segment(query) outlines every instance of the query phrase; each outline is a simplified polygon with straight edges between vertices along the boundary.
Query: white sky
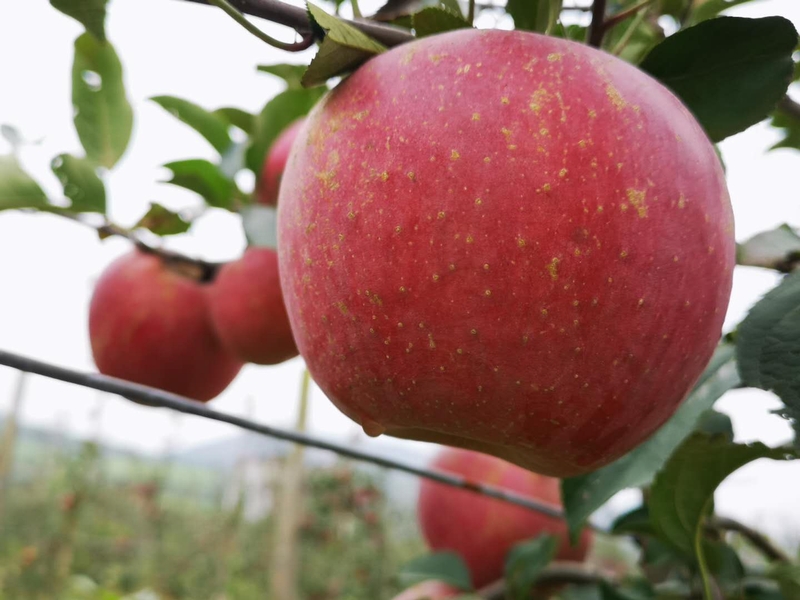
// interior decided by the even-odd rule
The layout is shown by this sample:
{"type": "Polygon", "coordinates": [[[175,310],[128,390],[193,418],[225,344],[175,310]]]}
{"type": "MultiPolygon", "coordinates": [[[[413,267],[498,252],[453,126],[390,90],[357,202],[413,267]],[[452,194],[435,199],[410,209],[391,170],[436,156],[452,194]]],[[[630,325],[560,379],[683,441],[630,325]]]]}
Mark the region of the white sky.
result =
{"type": "MultiPolygon", "coordinates": [[[[256,72],[256,64],[309,61],[314,49],[293,56],[266,46],[216,9],[173,0],[111,0],[106,30],[123,61],[127,92],[135,113],[134,132],[127,152],[106,181],[112,219],[126,226],[136,222],[152,199],[175,209],[199,205],[193,193],[156,182],[167,178],[163,163],[186,158],[213,158],[213,151],[200,137],[147,98],[162,94],[188,98],[209,109],[234,105],[256,113],[283,85],[272,76],[256,72]]],[[[0,348],[81,370],[94,370],[87,334],[87,309],[93,281],[107,264],[130,248],[125,239],[98,240],[91,230],[57,217],[0,212],[0,348]]],[[[0,3],[0,122],[16,126],[27,140],[43,138],[42,144],[23,149],[22,162],[52,197],[60,197],[60,187],[48,164],[58,152],[82,153],[71,119],[70,80],[73,41],[83,29],[43,0],[0,3]]],[[[201,419],[142,407],[85,389],[37,377],[30,379],[23,414],[24,423],[92,436],[100,427],[102,438],[115,444],[151,452],[188,447],[236,434],[233,428],[201,419]],[[99,402],[103,405],[101,422],[92,419],[99,402]]],[[[800,153],[792,150],[764,151],[779,138],[776,132],[762,124],[721,143],[740,240],[784,222],[800,226],[797,177],[800,153]]],[[[800,480],[800,464],[758,461],[733,474],[717,492],[718,511],[767,528],[782,539],[800,537],[800,526],[790,523],[800,503],[800,486],[785,483],[800,480]]],[[[293,425],[302,360],[298,358],[274,367],[247,366],[212,406],[278,426],[293,425]]],[[[789,424],[767,412],[781,405],[772,395],[752,389],[728,393],[716,406],[733,418],[737,441],[761,440],[773,446],[790,439],[789,424]]],[[[212,260],[234,259],[245,245],[237,217],[212,209],[195,225],[191,234],[170,242],[171,247],[212,260]]],[[[377,450],[383,443],[367,437],[315,388],[312,395],[309,430],[377,450]]],[[[739,322],[749,306],[776,283],[778,277],[768,272],[738,267],[726,327],[739,322]]],[[[754,17],[779,14],[791,20],[800,31],[800,3],[795,0],[762,0],[729,10],[727,14],[754,17]]],[[[7,409],[17,373],[0,366],[0,413],[7,409]]],[[[422,443],[393,441],[401,459],[403,447],[429,454],[435,447],[422,443]]],[[[266,32],[285,40],[293,39],[287,29],[257,21],[266,32]]],[[[380,3],[361,1],[366,14],[380,3]]],[[[0,139],[0,154],[11,149],[0,139]]]]}

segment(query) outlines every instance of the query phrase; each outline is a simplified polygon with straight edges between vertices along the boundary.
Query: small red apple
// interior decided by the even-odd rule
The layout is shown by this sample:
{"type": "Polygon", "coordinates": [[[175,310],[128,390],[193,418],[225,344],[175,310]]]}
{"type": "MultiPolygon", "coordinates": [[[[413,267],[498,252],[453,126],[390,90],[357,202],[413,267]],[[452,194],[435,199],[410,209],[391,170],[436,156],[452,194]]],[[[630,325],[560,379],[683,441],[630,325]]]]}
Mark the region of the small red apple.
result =
{"type": "Polygon", "coordinates": [[[464,593],[464,592],[443,582],[431,580],[429,581],[424,581],[405,590],[393,598],[393,600],[440,600],[457,596],[464,593]]]}
{"type": "Polygon", "coordinates": [[[96,283],[89,307],[89,333],[93,357],[99,371],[107,375],[150,386],[205,402],[219,395],[237,375],[244,363],[225,350],[216,335],[210,320],[205,287],[190,274],[184,273],[186,265],[166,262],[157,256],[137,249],[119,258],[106,268],[96,283]]]}
{"type": "Polygon", "coordinates": [[[736,254],[731,206],[719,158],[701,126],[674,94],[635,66],[585,44],[523,31],[464,29],[418,39],[374,56],[329,92],[310,112],[287,163],[278,204],[278,241],[281,281],[295,339],[315,381],[338,408],[372,435],[383,434],[483,451],[543,474],[565,478],[601,468],[643,442],[674,413],[706,366],[719,340],[731,289],[736,254]]]}
{"type": "Polygon", "coordinates": [[[294,141],[306,118],[301,117],[287,126],[275,140],[268,152],[263,166],[260,180],[258,185],[257,198],[259,203],[271,206],[275,206],[277,202],[281,179],[294,141]]]}
{"type": "MultiPolygon", "coordinates": [[[[508,553],[515,544],[545,533],[555,535],[560,543],[556,558],[560,560],[583,561],[587,555],[593,535],[589,529],[584,529],[576,546],[570,544],[565,521],[496,499],[425,479],[421,483],[417,507],[418,518],[423,535],[432,550],[441,551],[449,550],[461,555],[470,570],[474,587],[479,588],[503,577],[505,563],[508,553]]],[[[561,508],[560,483],[558,479],[536,474],[510,463],[486,454],[455,448],[443,448],[430,464],[431,468],[463,476],[469,481],[497,486],[540,501],[556,508],[561,508]]]]}
{"type": "Polygon", "coordinates": [[[209,288],[209,303],[212,321],[218,336],[227,350],[246,362],[265,365],[276,364],[297,356],[298,352],[293,337],[281,292],[276,251],[265,247],[249,247],[240,259],[223,265],[219,270],[209,288]]]}

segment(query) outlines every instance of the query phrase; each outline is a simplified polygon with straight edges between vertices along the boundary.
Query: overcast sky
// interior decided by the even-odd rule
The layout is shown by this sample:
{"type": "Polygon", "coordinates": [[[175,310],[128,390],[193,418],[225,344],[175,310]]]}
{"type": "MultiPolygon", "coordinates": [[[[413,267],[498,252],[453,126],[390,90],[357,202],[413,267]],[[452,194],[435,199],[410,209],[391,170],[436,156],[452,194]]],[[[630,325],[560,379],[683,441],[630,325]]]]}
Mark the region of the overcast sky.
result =
{"type": "MultiPolygon", "coordinates": [[[[126,226],[136,222],[152,199],[177,210],[199,204],[194,194],[159,182],[168,176],[160,164],[186,158],[213,158],[212,151],[201,138],[147,98],[163,94],[189,98],[205,107],[236,106],[255,112],[283,86],[276,78],[256,71],[256,64],[309,61],[314,49],[293,56],[266,46],[216,9],[173,0],[111,0],[106,30],[123,61],[127,92],[136,116],[129,150],[106,180],[112,219],[126,226]]],[[[119,239],[98,240],[91,230],[57,217],[0,212],[0,348],[82,370],[93,370],[87,330],[87,309],[94,280],[108,263],[129,250],[129,242],[119,239]]],[[[24,148],[21,161],[52,197],[60,197],[60,187],[49,167],[50,158],[62,152],[82,154],[71,120],[70,79],[73,40],[83,31],[78,24],[50,7],[47,0],[0,3],[0,123],[12,124],[28,139],[42,139],[41,145],[24,148]]],[[[23,414],[25,423],[57,429],[78,435],[99,435],[115,444],[150,452],[160,452],[168,445],[185,448],[235,434],[235,429],[201,419],[140,407],[114,397],[101,397],[94,391],[36,377],[30,379],[23,414]],[[101,421],[91,418],[101,404],[101,421]]],[[[761,124],[721,143],[736,220],[737,240],[785,222],[800,226],[797,179],[800,152],[790,150],[766,151],[778,138],[775,131],[761,124]]],[[[716,496],[719,511],[786,535],[785,519],[793,517],[800,502],[800,486],[786,486],[786,481],[800,481],[800,464],[757,461],[728,478],[716,496]]],[[[298,358],[274,367],[247,366],[212,406],[278,426],[292,426],[303,361],[298,358]]],[[[734,420],[737,441],[761,440],[773,446],[791,438],[789,424],[767,412],[781,405],[772,395],[752,389],[727,393],[716,406],[734,420]]],[[[195,225],[191,234],[171,241],[170,247],[212,260],[234,259],[245,245],[237,217],[212,209],[195,225]]],[[[382,443],[367,437],[315,388],[310,409],[310,431],[374,448],[382,443]]],[[[774,274],[754,269],[737,268],[726,328],[738,322],[752,304],[778,280],[774,274]]],[[[800,3],[795,0],[762,0],[729,10],[727,14],[754,17],[781,14],[800,28],[800,3]]],[[[7,409],[18,373],[0,366],[0,413],[7,409]]],[[[428,456],[435,446],[395,440],[390,447],[415,449],[428,456]]],[[[259,21],[264,30],[281,39],[292,40],[290,31],[259,21]]],[[[379,3],[362,1],[367,14],[379,3]]],[[[0,139],[0,154],[11,149],[0,139]]]]}

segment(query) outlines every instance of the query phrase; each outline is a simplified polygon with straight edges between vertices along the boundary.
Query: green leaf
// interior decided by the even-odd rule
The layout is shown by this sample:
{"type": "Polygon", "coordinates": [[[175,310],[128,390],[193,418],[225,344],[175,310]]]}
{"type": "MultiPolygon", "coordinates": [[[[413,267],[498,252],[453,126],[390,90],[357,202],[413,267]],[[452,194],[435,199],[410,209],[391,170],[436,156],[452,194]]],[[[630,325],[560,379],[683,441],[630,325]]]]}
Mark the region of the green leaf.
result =
{"type": "Polygon", "coordinates": [[[280,63],[282,64],[262,65],[258,65],[257,70],[263,72],[269,73],[283,79],[287,85],[287,89],[302,89],[301,79],[308,66],[304,64],[294,64],[280,63]]]}
{"type": "Polygon", "coordinates": [[[747,316],[739,325],[736,342],[738,364],[743,382],[747,385],[776,393],[788,408],[796,413],[800,411],[800,271],[785,276],[779,285],[771,290],[751,308],[747,316]]]}
{"type": "Polygon", "coordinates": [[[412,18],[412,23],[418,37],[423,37],[463,28],[469,28],[472,26],[463,17],[452,12],[448,9],[436,7],[424,8],[419,12],[414,14],[412,18]]]}
{"type": "Polygon", "coordinates": [[[800,565],[783,563],[778,562],[771,565],[767,570],[766,575],[777,582],[783,597],[789,599],[800,598],[800,565]]]}
{"type": "Polygon", "coordinates": [[[164,166],[173,172],[172,178],[165,182],[188,189],[197,193],[204,199],[209,206],[228,209],[232,208],[236,188],[235,184],[221,173],[217,166],[204,159],[189,159],[165,164],[164,166]]]}
{"type": "Polygon", "coordinates": [[[742,586],[745,600],[786,600],[787,596],[782,593],[775,583],[763,581],[745,581],[742,586]]]}
{"type": "Polygon", "coordinates": [[[603,600],[599,585],[593,584],[589,585],[575,584],[565,587],[557,596],[558,600],[603,600]]]}
{"type": "Polygon", "coordinates": [[[249,246],[258,247],[267,247],[277,250],[277,211],[275,207],[256,204],[243,207],[240,211],[245,236],[249,246]]]}
{"type": "Polygon", "coordinates": [[[39,185],[22,169],[17,160],[13,155],[0,156],[0,210],[27,208],[39,208],[48,206],[46,195],[39,185]]]}
{"type": "Polygon", "coordinates": [[[794,262],[800,261],[800,236],[787,224],[783,224],[775,229],[757,234],[742,243],[737,244],[737,265],[752,266],[788,271],[794,262]]]}
{"type": "Polygon", "coordinates": [[[221,107],[211,113],[225,120],[232,125],[240,129],[249,135],[253,132],[256,116],[239,108],[231,107],[221,107]]]}
{"type": "Polygon", "coordinates": [[[562,7],[562,0],[508,0],[506,10],[513,18],[516,29],[526,30],[544,33],[552,32],[559,17],[562,7]]]}
{"type": "Polygon", "coordinates": [[[144,216],[138,221],[134,228],[144,228],[159,236],[164,236],[181,234],[186,232],[191,228],[191,223],[186,221],[177,213],[170,210],[158,203],[151,202],[148,210],[144,216]]]}
{"type": "Polygon", "coordinates": [[[267,103],[256,118],[253,131],[247,151],[245,165],[255,174],[257,179],[260,177],[266,153],[280,133],[291,123],[297,119],[306,115],[327,90],[324,88],[314,88],[310,89],[287,90],[278,94],[267,103]]]}
{"type": "Polygon", "coordinates": [[[107,0],[50,0],[50,4],[59,11],[73,18],[82,24],[88,32],[92,34],[98,41],[102,42],[106,41],[105,24],[107,0]]]}
{"type": "Polygon", "coordinates": [[[714,142],[744,130],[765,118],[785,94],[792,77],[793,69],[792,55],[798,42],[798,35],[792,23],[783,17],[771,16],[762,18],[721,17],[705,21],[671,35],[649,52],[639,67],[659,80],[673,91],[694,114],[714,142]]]}
{"type": "Polygon", "coordinates": [[[398,574],[398,578],[403,586],[409,586],[427,580],[438,580],[466,591],[473,591],[473,586],[468,568],[461,557],[454,552],[444,551],[427,554],[416,558],[403,565],[398,574]]]}
{"type": "Polygon", "coordinates": [[[724,437],[729,441],[733,441],[734,437],[733,425],[729,416],[713,409],[707,409],[700,417],[694,430],[712,436],[719,435],[724,437]]]}
{"type": "Polygon", "coordinates": [[[96,163],[109,169],[113,167],[125,152],[131,136],[133,125],[133,112],[125,92],[122,66],[114,48],[108,41],[100,42],[92,34],[84,33],[74,41],[75,52],[72,71],[72,101],[75,111],[74,123],[87,157],[96,163]]]}
{"type": "Polygon", "coordinates": [[[221,154],[226,150],[231,143],[231,139],[228,132],[228,122],[218,114],[214,114],[190,101],[175,97],[162,95],[150,98],[172,115],[189,126],[196,131],[210,143],[215,150],[221,154]]]}
{"type": "Polygon", "coordinates": [[[713,575],[716,582],[724,589],[736,589],[745,575],[745,569],[741,560],[733,548],[725,542],[705,539],[702,542],[703,551],[708,571],[713,575]]]}
{"type": "Polygon", "coordinates": [[[671,454],[692,431],[703,412],[712,406],[714,402],[726,392],[739,384],[740,380],[734,361],[735,350],[731,344],[722,344],[718,348],[690,394],[669,420],[647,440],[635,449],[609,465],[586,475],[563,479],[561,485],[565,512],[572,539],[576,541],[580,531],[589,516],[618,492],[624,489],[641,486],[650,482],[655,474],[666,462],[671,454]]]}
{"type": "Polygon", "coordinates": [[[370,58],[385,51],[386,47],[350,25],[344,21],[327,13],[310,2],[307,2],[308,11],[314,25],[326,32],[325,37],[320,45],[317,55],[313,58],[302,78],[301,82],[304,87],[314,87],[322,84],[332,77],[342,75],[353,70],[370,58]]]}
{"type": "Polygon", "coordinates": [[[605,582],[601,582],[600,587],[602,600],[654,600],[656,595],[650,583],[645,579],[637,579],[637,580],[615,587],[605,582]]]}
{"type": "Polygon", "coordinates": [[[720,438],[710,438],[701,434],[694,434],[674,453],[665,467],[656,477],[650,491],[649,506],[651,522],[659,537],[678,549],[697,558],[704,581],[709,585],[709,565],[704,551],[702,523],[711,510],[714,491],[733,472],[752,461],[762,458],[778,460],[796,459],[797,454],[785,448],[771,448],[761,443],[747,445],[731,443],[720,438]]]}
{"type": "Polygon", "coordinates": [[[778,110],[773,113],[770,123],[771,126],[782,131],[783,138],[768,149],[773,150],[785,148],[797,149],[800,150],[800,119],[786,113],[780,110],[778,110]]]}
{"type": "Polygon", "coordinates": [[[505,565],[505,577],[507,588],[507,596],[512,600],[526,600],[531,597],[531,591],[542,570],[550,563],[558,550],[559,540],[551,534],[542,534],[533,539],[518,543],[511,549],[506,558],[505,565]]]}
{"type": "Polygon", "coordinates": [[[106,208],[106,194],[104,184],[96,172],[96,166],[90,159],[77,157],[67,154],[61,154],[53,159],[50,167],[61,183],[65,194],[71,201],[71,210],[77,212],[95,212],[105,214],[106,208]]]}

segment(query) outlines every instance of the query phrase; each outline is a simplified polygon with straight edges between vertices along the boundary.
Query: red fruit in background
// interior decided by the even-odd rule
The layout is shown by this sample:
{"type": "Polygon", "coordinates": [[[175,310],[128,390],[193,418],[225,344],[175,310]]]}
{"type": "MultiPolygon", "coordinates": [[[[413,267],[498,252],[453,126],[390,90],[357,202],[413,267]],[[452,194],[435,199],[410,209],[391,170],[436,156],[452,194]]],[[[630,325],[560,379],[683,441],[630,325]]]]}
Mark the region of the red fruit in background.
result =
{"type": "Polygon", "coordinates": [[[96,283],[89,309],[89,332],[94,362],[101,373],[185,396],[203,402],[213,399],[227,387],[244,364],[224,350],[213,329],[209,315],[205,288],[201,283],[181,273],[179,265],[168,265],[158,256],[135,250],[116,260],[106,268],[96,283]]]}
{"type": "MultiPolygon", "coordinates": [[[[515,544],[547,532],[560,540],[556,560],[584,561],[592,540],[591,530],[584,529],[576,546],[570,544],[565,521],[493,498],[423,479],[421,483],[417,507],[418,518],[423,535],[431,549],[435,551],[454,551],[463,558],[470,570],[475,588],[479,588],[503,577],[505,561],[508,553],[515,544]]],[[[472,482],[490,484],[540,501],[561,509],[560,480],[533,473],[493,456],[457,448],[444,448],[430,464],[431,468],[460,475],[472,482]]]]}
{"type": "Polygon", "coordinates": [[[459,589],[442,582],[436,581],[425,581],[407,589],[392,599],[395,600],[439,600],[454,597],[464,593],[463,591],[459,589]]]}
{"type": "Polygon", "coordinates": [[[306,118],[301,117],[287,126],[275,140],[268,152],[262,170],[257,192],[257,199],[260,204],[275,206],[277,202],[281,179],[294,141],[306,118]]]}
{"type": "Polygon", "coordinates": [[[603,467],[641,443],[672,415],[706,366],[719,339],[731,288],[735,246],[731,207],[720,161],[702,128],[672,92],[634,66],[586,45],[527,32],[465,29],[419,39],[375,56],[343,81],[314,107],[297,139],[285,173],[278,204],[279,254],[282,285],[296,342],[317,384],[339,409],[373,435],[382,434],[480,450],[549,476],[567,477],[603,467]]]}
{"type": "Polygon", "coordinates": [[[277,253],[271,248],[249,247],[240,259],[223,265],[219,270],[209,288],[209,304],[213,323],[218,336],[226,348],[245,362],[266,365],[276,364],[297,356],[298,351],[294,341],[282,295],[278,271],[277,253]]]}

